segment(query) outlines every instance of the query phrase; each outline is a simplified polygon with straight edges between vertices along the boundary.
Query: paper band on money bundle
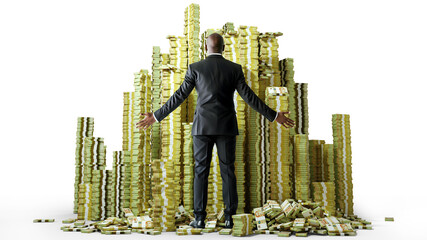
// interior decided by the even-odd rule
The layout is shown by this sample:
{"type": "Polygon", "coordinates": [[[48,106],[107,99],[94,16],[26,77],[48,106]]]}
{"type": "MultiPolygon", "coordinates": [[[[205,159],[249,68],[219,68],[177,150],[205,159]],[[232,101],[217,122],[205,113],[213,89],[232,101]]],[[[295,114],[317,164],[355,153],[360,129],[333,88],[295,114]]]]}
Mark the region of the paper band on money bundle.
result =
{"type": "Polygon", "coordinates": [[[336,172],[335,173],[336,202],[337,208],[339,208],[344,215],[348,216],[353,214],[353,187],[352,180],[351,141],[350,120],[350,116],[347,114],[333,114],[332,117],[333,142],[334,148],[334,160],[336,172]]]}
{"type": "MultiPolygon", "coordinates": [[[[270,155],[269,160],[269,173],[270,198],[278,200],[280,202],[293,197],[293,161],[290,154],[290,132],[289,128],[285,128],[279,124],[269,124],[269,151],[270,155]]],[[[269,107],[278,112],[285,112],[289,111],[289,96],[286,87],[267,87],[265,93],[266,99],[266,103],[269,107]]]]}
{"type": "Polygon", "coordinates": [[[330,215],[331,216],[335,215],[335,210],[336,206],[335,201],[335,183],[333,182],[312,182],[313,190],[313,197],[314,201],[319,202],[321,202],[330,215]]]}
{"type": "Polygon", "coordinates": [[[233,220],[233,224],[232,235],[235,236],[244,236],[253,234],[252,229],[252,225],[253,215],[251,214],[237,214],[232,216],[233,220]]]}
{"type": "Polygon", "coordinates": [[[304,134],[296,134],[294,137],[294,149],[295,171],[295,199],[306,201],[310,199],[310,175],[309,152],[308,154],[309,146],[308,135],[304,134]]]}
{"type": "Polygon", "coordinates": [[[75,161],[75,171],[74,196],[74,208],[73,212],[77,214],[78,208],[78,202],[79,184],[83,184],[84,156],[84,137],[93,137],[94,125],[94,119],[91,117],[78,117],[77,120],[76,142],[75,161]]]}
{"type": "Polygon", "coordinates": [[[186,212],[191,212],[193,210],[194,188],[194,168],[193,145],[193,139],[191,133],[193,123],[182,123],[183,129],[184,129],[183,136],[184,140],[183,145],[183,166],[184,170],[183,191],[183,201],[186,212]]]}

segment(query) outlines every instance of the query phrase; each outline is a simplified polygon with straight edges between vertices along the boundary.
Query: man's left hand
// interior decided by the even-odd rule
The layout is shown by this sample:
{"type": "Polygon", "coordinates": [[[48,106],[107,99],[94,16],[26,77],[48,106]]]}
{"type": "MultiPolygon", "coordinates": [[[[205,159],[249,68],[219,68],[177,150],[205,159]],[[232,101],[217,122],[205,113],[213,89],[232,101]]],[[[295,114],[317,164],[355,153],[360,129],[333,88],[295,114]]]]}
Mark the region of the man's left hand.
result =
{"type": "Polygon", "coordinates": [[[157,121],[155,119],[153,113],[149,112],[150,113],[146,113],[140,114],[146,117],[145,118],[137,123],[136,125],[138,129],[144,128],[142,129],[146,130],[149,127],[154,123],[157,121]]]}

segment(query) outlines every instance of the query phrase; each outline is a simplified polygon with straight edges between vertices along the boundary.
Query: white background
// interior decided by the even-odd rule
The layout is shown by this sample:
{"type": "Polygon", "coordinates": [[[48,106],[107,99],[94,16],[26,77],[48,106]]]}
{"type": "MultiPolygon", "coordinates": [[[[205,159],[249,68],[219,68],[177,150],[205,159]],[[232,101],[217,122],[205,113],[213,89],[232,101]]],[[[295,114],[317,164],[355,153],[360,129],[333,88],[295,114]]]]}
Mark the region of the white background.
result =
{"type": "MultiPolygon", "coordinates": [[[[121,150],[122,92],[133,90],[133,73],[142,69],[151,69],[152,45],[160,45],[163,53],[169,50],[166,35],[183,35],[185,7],[192,1],[23,1],[0,1],[0,102],[1,106],[0,239],[101,239],[105,236],[63,232],[59,230],[61,220],[73,216],[74,168],[76,120],[78,116],[93,116],[95,120],[95,135],[105,138],[110,163],[113,150],[121,150]],[[56,224],[32,224],[34,218],[56,218],[56,224]]],[[[346,113],[351,115],[354,197],[355,214],[373,222],[375,231],[359,230],[357,238],[370,239],[427,239],[421,224],[426,213],[426,131],[425,102],[427,39],[425,6],[419,1],[253,1],[223,1],[199,1],[201,16],[201,30],[220,27],[227,21],[240,25],[256,25],[260,32],[280,31],[285,34],[279,38],[279,58],[293,57],[295,62],[295,81],[309,83],[309,110],[310,138],[332,142],[331,115],[335,113],[346,113]],[[383,222],[386,216],[395,216],[395,222],[383,222]]],[[[174,233],[165,233],[155,238],[175,237],[174,233]]],[[[145,236],[133,235],[116,237],[138,239],[145,236]]],[[[204,236],[218,237],[215,233],[204,236]]]]}

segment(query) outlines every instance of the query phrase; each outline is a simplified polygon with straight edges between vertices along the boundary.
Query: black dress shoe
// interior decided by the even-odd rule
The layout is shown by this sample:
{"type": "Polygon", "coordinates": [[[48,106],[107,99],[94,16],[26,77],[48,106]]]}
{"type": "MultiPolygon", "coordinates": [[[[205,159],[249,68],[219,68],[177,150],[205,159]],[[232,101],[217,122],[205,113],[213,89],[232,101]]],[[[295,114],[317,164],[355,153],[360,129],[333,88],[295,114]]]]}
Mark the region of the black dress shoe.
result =
{"type": "Polygon", "coordinates": [[[231,215],[225,215],[225,224],[224,228],[229,228],[229,229],[233,228],[233,224],[234,226],[233,222],[232,217],[231,215]]]}
{"type": "Polygon", "coordinates": [[[205,225],[204,220],[200,219],[196,219],[192,221],[189,225],[194,228],[205,228],[205,225]]]}

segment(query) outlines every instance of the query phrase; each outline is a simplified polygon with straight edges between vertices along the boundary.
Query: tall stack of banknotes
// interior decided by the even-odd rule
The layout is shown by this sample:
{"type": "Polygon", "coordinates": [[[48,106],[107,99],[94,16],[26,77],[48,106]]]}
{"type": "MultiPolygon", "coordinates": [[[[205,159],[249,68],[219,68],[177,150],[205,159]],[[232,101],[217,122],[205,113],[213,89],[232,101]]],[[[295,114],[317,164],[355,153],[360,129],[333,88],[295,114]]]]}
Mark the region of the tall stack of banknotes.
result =
{"type": "Polygon", "coordinates": [[[242,236],[251,235],[253,227],[252,226],[253,215],[251,214],[237,214],[232,216],[233,222],[234,223],[232,233],[233,236],[242,236]]]}
{"type": "Polygon", "coordinates": [[[312,183],[313,187],[313,200],[316,202],[322,202],[324,207],[328,211],[330,215],[328,216],[332,216],[336,214],[335,211],[336,206],[335,201],[335,183],[333,182],[314,182],[312,183]]]}
{"type": "MultiPolygon", "coordinates": [[[[311,182],[320,182],[324,181],[324,175],[325,169],[324,171],[323,155],[322,148],[326,141],[322,140],[309,140],[309,151],[310,173],[310,178],[311,182]]],[[[311,196],[313,199],[313,186],[311,186],[311,196]]]]}
{"type": "Polygon", "coordinates": [[[353,195],[352,172],[351,140],[350,121],[350,116],[347,114],[333,114],[332,117],[333,142],[334,150],[335,181],[336,195],[336,200],[337,208],[345,215],[353,215],[353,195]]]}
{"type": "Polygon", "coordinates": [[[79,195],[79,185],[83,183],[84,171],[84,137],[93,137],[94,127],[94,121],[93,117],[78,117],[77,120],[76,142],[75,159],[75,172],[74,195],[74,213],[77,213],[78,209],[79,195]]]}
{"type": "MultiPolygon", "coordinates": [[[[157,45],[153,47],[152,62],[152,82],[151,86],[152,104],[152,109],[153,111],[161,107],[161,73],[160,66],[161,68],[162,59],[160,49],[157,45]]],[[[160,124],[154,124],[151,128],[151,158],[160,158],[161,146],[160,131],[160,124]]]]}
{"type": "Polygon", "coordinates": [[[334,153],[333,144],[323,144],[325,145],[320,145],[322,146],[323,162],[323,177],[322,181],[335,182],[335,174],[334,157],[334,153]]]}
{"type": "Polygon", "coordinates": [[[308,111],[307,90],[307,83],[295,83],[294,85],[295,99],[294,103],[295,103],[296,118],[295,119],[295,127],[296,134],[308,134],[308,111]]]}
{"type": "Polygon", "coordinates": [[[112,170],[107,170],[107,217],[123,217],[122,210],[122,205],[124,197],[124,184],[123,186],[125,172],[123,167],[124,159],[124,151],[113,151],[113,161],[112,170]]]}
{"type": "Polygon", "coordinates": [[[295,198],[299,200],[308,201],[310,198],[310,165],[308,153],[309,147],[308,135],[304,134],[296,134],[294,136],[294,140],[295,174],[295,198]]]}
{"type": "MultiPolygon", "coordinates": [[[[292,198],[294,190],[293,185],[293,161],[290,154],[290,128],[285,128],[279,124],[269,124],[269,136],[268,143],[270,156],[269,157],[268,171],[269,173],[268,180],[270,192],[269,199],[278,199],[278,201],[282,201],[285,199],[292,198]]],[[[285,87],[267,87],[265,94],[266,98],[266,103],[274,110],[278,112],[287,112],[289,109],[289,95],[285,87]]]]}

